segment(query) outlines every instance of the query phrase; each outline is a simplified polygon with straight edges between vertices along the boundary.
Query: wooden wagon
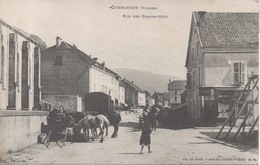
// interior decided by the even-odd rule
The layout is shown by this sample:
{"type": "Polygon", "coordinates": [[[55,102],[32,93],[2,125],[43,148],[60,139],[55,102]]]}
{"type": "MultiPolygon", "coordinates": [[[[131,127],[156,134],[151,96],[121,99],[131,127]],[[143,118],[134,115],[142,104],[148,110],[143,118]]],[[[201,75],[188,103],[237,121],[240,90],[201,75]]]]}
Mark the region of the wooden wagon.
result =
{"type": "Polygon", "coordinates": [[[95,114],[99,113],[100,114],[107,115],[107,114],[112,112],[114,107],[113,99],[112,101],[110,96],[104,93],[98,92],[91,92],[93,93],[86,94],[84,97],[84,112],[87,114],[95,114]]]}

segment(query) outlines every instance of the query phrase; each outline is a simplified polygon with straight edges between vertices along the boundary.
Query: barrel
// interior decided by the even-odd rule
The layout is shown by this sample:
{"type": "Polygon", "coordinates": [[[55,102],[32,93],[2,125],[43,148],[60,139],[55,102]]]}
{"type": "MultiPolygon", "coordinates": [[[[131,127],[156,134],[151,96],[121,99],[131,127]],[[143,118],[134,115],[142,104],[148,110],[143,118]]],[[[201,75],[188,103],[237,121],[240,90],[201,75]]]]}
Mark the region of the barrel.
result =
{"type": "Polygon", "coordinates": [[[44,143],[45,138],[46,140],[47,135],[44,133],[40,133],[42,134],[38,135],[38,143],[44,143]]]}

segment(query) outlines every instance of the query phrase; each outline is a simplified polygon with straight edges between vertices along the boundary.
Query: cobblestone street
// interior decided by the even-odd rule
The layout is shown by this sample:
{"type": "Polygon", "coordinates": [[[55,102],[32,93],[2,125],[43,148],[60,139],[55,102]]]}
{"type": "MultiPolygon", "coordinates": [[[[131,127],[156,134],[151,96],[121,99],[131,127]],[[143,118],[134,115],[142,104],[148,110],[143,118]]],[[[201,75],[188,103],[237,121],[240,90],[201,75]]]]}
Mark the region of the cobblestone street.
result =
{"type": "Polygon", "coordinates": [[[89,164],[257,164],[258,160],[257,149],[251,149],[247,146],[237,146],[213,139],[203,133],[204,132],[216,132],[220,129],[204,128],[194,128],[174,130],[159,128],[151,134],[152,145],[151,146],[152,153],[147,153],[147,146],[144,150],[144,154],[139,154],[140,150],[139,142],[141,131],[138,122],[139,110],[138,112],[122,113],[122,120],[118,138],[112,140],[110,137],[112,133],[112,127],[109,127],[109,134],[110,136],[106,137],[103,143],[99,143],[99,139],[97,139],[93,142],[85,143],[76,143],[66,142],[64,147],[60,148],[55,142],[51,142],[49,148],[47,148],[41,144],[36,144],[19,152],[12,153],[2,162],[11,163],[42,163],[46,164],[53,163],[63,163],[76,164],[80,163],[89,164]]]}

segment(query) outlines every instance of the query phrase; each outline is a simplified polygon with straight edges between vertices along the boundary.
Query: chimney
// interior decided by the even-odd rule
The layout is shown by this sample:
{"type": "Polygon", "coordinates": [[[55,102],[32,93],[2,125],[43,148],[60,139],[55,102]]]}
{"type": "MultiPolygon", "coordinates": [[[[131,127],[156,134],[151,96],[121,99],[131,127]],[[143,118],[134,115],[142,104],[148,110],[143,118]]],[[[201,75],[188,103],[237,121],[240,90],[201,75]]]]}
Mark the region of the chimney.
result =
{"type": "Polygon", "coordinates": [[[74,43],[73,46],[73,48],[77,49],[77,47],[74,43]]]}
{"type": "Polygon", "coordinates": [[[96,58],[93,58],[93,64],[96,64],[98,59],[99,58],[94,57],[96,58]]]}
{"type": "Polygon", "coordinates": [[[134,81],[132,79],[132,84],[134,84],[134,81]]]}
{"type": "Polygon", "coordinates": [[[56,38],[56,47],[59,47],[61,43],[61,39],[62,40],[58,35],[56,38]]]}
{"type": "Polygon", "coordinates": [[[205,13],[206,15],[206,11],[200,11],[198,12],[201,20],[202,18],[203,20],[205,13]]]}
{"type": "Polygon", "coordinates": [[[204,26],[205,24],[205,17],[204,17],[206,13],[205,11],[199,11],[198,14],[199,14],[198,23],[197,21],[198,26],[204,26]]]}
{"type": "Polygon", "coordinates": [[[171,83],[171,79],[169,79],[169,83],[171,83]]]}
{"type": "Polygon", "coordinates": [[[102,69],[105,70],[105,62],[102,62],[101,65],[102,69]]]}

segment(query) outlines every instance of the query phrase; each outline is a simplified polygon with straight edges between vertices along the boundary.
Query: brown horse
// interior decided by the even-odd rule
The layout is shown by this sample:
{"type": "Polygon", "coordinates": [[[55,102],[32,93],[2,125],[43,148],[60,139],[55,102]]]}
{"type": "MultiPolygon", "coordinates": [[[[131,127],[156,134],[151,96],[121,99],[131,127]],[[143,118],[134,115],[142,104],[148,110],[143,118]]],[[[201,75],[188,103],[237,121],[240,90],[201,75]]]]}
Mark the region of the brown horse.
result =
{"type": "Polygon", "coordinates": [[[76,127],[79,129],[83,128],[83,133],[86,135],[87,132],[87,142],[89,139],[89,129],[91,130],[92,138],[93,141],[94,139],[94,130],[97,128],[99,128],[100,131],[99,136],[101,136],[100,144],[101,143],[102,143],[104,139],[104,128],[106,128],[106,137],[108,134],[109,121],[108,120],[104,115],[101,114],[96,116],[91,115],[87,115],[76,124],[76,127]]]}
{"type": "Polygon", "coordinates": [[[108,119],[110,123],[110,126],[111,124],[114,128],[114,131],[111,137],[112,138],[116,138],[118,136],[119,124],[121,120],[121,115],[117,112],[113,111],[113,112],[108,113],[108,119]]]}

